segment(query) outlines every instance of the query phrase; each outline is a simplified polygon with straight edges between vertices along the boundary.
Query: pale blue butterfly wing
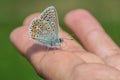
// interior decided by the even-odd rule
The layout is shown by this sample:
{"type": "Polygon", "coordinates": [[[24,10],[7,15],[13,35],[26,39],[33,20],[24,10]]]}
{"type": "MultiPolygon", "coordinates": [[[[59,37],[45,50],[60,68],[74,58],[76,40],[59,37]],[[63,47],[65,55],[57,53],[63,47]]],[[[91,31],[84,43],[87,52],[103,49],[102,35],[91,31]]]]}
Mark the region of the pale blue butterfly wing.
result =
{"type": "Polygon", "coordinates": [[[41,18],[40,16],[41,19],[46,21],[50,24],[51,28],[53,28],[55,32],[55,34],[59,35],[58,34],[59,23],[58,20],[57,12],[55,8],[56,7],[50,6],[52,7],[49,7],[46,9],[41,13],[41,18]]]}
{"type": "Polygon", "coordinates": [[[30,36],[34,41],[38,43],[49,47],[53,47],[59,45],[61,45],[59,44],[63,41],[60,37],[59,39],[58,32],[58,26],[59,28],[58,18],[56,10],[52,5],[51,7],[49,7],[42,12],[39,18],[35,18],[31,23],[29,29],[30,36]]]}

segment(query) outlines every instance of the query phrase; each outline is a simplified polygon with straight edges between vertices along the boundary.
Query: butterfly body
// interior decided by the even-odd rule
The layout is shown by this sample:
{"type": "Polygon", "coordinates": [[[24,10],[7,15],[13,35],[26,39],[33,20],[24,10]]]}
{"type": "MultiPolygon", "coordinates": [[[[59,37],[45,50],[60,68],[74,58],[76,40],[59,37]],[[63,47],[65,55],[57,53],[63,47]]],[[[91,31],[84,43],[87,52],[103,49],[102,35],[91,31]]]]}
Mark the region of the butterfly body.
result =
{"type": "Polygon", "coordinates": [[[42,12],[39,18],[37,18],[33,19],[33,20],[30,25],[29,28],[29,33],[31,38],[36,42],[42,45],[50,47],[54,47],[60,45],[60,43],[64,40],[60,38],[59,39],[58,33],[58,29],[59,25],[58,20],[56,9],[52,6],[50,7],[49,7],[42,12]]]}

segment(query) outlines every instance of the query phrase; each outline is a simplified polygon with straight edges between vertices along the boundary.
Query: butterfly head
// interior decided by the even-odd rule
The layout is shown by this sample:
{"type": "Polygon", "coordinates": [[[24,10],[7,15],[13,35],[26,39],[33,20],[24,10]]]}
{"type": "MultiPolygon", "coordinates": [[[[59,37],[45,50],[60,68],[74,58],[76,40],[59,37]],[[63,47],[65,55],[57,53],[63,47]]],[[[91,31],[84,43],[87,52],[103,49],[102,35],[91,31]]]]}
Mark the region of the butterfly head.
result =
{"type": "Polygon", "coordinates": [[[59,42],[62,43],[64,40],[61,38],[59,38],[59,42]]]}
{"type": "Polygon", "coordinates": [[[54,39],[56,40],[52,41],[50,47],[52,47],[59,46],[63,41],[63,39],[61,38],[57,38],[59,39],[54,39]]]}

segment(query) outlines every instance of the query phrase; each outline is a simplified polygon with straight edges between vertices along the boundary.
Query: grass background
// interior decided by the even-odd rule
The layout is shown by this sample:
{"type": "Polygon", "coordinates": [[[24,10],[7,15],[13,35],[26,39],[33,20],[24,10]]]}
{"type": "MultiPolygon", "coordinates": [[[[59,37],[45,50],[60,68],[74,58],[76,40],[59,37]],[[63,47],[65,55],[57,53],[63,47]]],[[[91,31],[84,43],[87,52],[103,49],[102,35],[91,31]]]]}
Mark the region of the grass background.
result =
{"type": "Polygon", "coordinates": [[[120,39],[119,41],[120,33],[120,0],[0,0],[0,52],[0,80],[40,80],[42,79],[38,76],[37,75],[32,67],[27,61],[24,57],[22,57],[19,53],[11,44],[9,40],[9,36],[11,31],[15,28],[21,25],[22,25],[23,20],[29,15],[33,13],[42,11],[43,10],[47,7],[52,5],[56,7],[57,9],[60,21],[60,24],[64,30],[69,31],[66,27],[63,22],[63,19],[66,13],[70,11],[75,9],[82,8],[87,10],[91,12],[98,20],[102,25],[105,30],[118,45],[120,45],[120,39]]]}

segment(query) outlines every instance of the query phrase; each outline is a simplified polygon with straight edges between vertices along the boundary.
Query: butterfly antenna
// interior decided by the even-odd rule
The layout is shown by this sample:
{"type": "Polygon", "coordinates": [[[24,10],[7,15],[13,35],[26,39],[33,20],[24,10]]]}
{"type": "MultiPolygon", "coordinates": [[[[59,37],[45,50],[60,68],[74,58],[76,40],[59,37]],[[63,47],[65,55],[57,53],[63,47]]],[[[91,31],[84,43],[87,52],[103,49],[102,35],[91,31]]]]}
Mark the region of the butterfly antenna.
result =
{"type": "Polygon", "coordinates": [[[62,38],[68,40],[73,40],[73,38],[70,39],[66,38],[62,38]]]}
{"type": "Polygon", "coordinates": [[[75,40],[71,37],[74,37],[68,34],[67,36],[71,36],[69,38],[63,37],[63,39],[70,40],[75,40]]]}

